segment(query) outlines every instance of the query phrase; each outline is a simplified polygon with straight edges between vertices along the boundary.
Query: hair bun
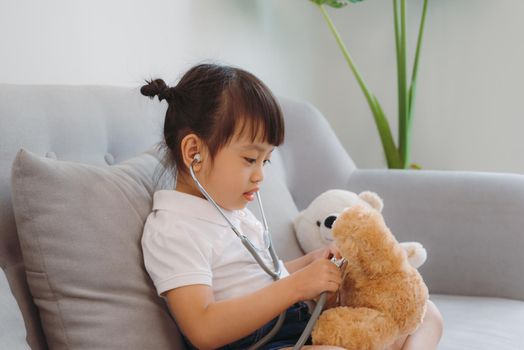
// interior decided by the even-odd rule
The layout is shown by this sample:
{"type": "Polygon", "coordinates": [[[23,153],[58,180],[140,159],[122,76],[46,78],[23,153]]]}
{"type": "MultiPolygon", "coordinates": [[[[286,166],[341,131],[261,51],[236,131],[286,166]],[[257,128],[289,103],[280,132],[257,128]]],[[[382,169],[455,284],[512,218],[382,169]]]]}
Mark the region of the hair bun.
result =
{"type": "Polygon", "coordinates": [[[147,84],[141,87],[140,91],[142,95],[147,96],[151,98],[158,96],[159,102],[165,99],[168,100],[171,94],[170,89],[162,79],[156,79],[154,80],[147,81],[146,80],[147,84]]]}

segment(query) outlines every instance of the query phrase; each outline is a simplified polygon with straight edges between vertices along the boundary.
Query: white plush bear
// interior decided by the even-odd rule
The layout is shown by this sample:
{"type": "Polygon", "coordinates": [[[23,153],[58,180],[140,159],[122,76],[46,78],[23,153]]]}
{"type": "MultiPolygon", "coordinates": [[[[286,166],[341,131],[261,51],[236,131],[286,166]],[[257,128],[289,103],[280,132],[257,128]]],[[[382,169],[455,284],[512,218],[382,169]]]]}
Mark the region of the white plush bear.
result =
{"type": "MultiPolygon", "coordinates": [[[[381,212],[383,208],[383,201],[376,193],[367,191],[357,194],[349,191],[336,189],[326,191],[313,200],[307,208],[299,213],[294,220],[294,225],[295,231],[298,241],[305,253],[309,252],[328,245],[334,241],[331,232],[331,227],[338,215],[346,208],[352,206],[357,203],[364,203],[372,207],[381,212]]],[[[405,251],[409,262],[413,267],[418,268],[426,261],[427,255],[425,248],[419,242],[404,242],[400,244],[405,251]]]]}

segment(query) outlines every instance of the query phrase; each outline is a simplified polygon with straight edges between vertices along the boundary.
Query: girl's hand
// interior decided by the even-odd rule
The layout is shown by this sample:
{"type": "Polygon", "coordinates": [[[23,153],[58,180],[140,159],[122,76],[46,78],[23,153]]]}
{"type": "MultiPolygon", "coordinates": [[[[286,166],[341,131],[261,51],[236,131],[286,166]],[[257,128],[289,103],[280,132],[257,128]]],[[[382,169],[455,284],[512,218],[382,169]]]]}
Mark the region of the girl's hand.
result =
{"type": "Polygon", "coordinates": [[[338,249],[335,244],[336,243],[331,243],[328,247],[320,248],[316,250],[309,252],[307,255],[309,259],[310,263],[320,259],[330,259],[334,256],[337,260],[341,258],[341,255],[338,249]]]}
{"type": "Polygon", "coordinates": [[[318,258],[305,267],[297,271],[288,277],[293,281],[295,290],[299,292],[300,300],[310,300],[316,298],[321,293],[325,291],[334,292],[338,290],[342,281],[341,272],[338,267],[329,260],[329,257],[326,253],[326,258],[318,258]]]}

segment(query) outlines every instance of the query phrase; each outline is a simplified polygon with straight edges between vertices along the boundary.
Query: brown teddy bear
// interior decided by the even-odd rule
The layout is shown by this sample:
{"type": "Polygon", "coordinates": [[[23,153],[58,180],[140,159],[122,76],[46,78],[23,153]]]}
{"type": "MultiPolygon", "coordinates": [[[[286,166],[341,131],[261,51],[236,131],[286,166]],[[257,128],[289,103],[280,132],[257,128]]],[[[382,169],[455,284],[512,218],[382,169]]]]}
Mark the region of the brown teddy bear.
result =
{"type": "Polygon", "coordinates": [[[344,210],[333,223],[332,233],[339,251],[346,261],[343,273],[343,280],[337,296],[331,296],[326,304],[327,309],[320,316],[312,333],[313,344],[338,346],[351,350],[383,350],[401,336],[413,333],[422,322],[428,297],[428,290],[421,276],[416,269],[409,264],[405,253],[386,225],[380,212],[363,201],[344,210]]]}

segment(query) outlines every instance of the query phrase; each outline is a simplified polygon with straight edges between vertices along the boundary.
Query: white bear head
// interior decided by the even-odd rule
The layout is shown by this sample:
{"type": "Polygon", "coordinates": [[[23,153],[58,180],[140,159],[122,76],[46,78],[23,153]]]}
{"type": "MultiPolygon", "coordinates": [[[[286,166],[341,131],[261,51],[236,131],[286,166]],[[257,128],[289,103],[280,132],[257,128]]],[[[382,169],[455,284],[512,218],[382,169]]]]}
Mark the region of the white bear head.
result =
{"type": "Polygon", "coordinates": [[[338,215],[343,209],[354,205],[358,203],[362,203],[375,209],[381,212],[383,207],[383,201],[375,192],[365,191],[357,195],[356,193],[350,191],[334,189],[326,191],[314,199],[306,209],[300,212],[294,221],[295,232],[299,243],[302,248],[306,253],[329,245],[333,240],[331,228],[338,215]]]}

